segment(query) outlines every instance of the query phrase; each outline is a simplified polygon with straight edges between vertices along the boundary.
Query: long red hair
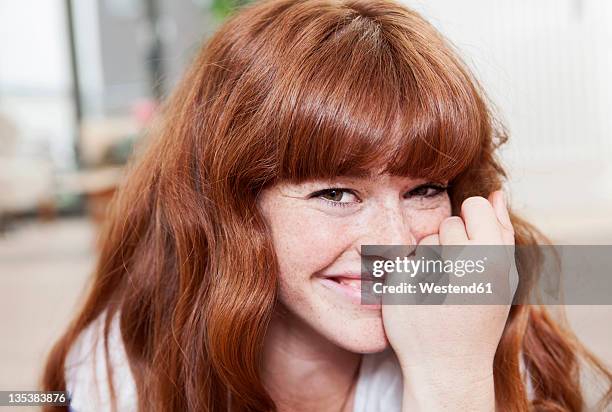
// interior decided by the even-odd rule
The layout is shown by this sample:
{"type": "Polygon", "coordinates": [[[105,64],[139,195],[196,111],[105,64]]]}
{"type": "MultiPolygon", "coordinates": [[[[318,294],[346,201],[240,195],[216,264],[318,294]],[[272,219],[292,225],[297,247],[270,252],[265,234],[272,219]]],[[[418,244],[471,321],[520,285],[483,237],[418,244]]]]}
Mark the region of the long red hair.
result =
{"type": "MultiPolygon", "coordinates": [[[[450,180],[452,209],[456,215],[464,199],[473,195],[486,196],[501,186],[506,176],[495,150],[507,140],[507,133],[497,121],[479,85],[445,39],[418,14],[394,2],[379,0],[268,0],[245,7],[228,20],[202,48],[179,87],[167,101],[145,149],[134,157],[128,176],[115,198],[102,238],[102,249],[85,305],[50,353],[43,378],[45,390],[65,390],[64,364],[68,352],[81,332],[106,311],[105,340],[113,317],[118,314],[121,335],[137,389],[140,411],[227,411],[245,411],[272,411],[276,408],[261,379],[260,368],[263,340],[276,303],[277,267],[268,227],[255,205],[260,190],[281,180],[300,181],[311,178],[362,174],[383,165],[388,173],[450,180]]],[[[524,411],[530,408],[519,366],[521,358],[535,392],[531,408],[541,411],[582,411],[583,395],[579,381],[580,359],[588,360],[609,389],[612,375],[540,306],[515,305],[511,310],[494,362],[496,400],[506,411],[524,411]]],[[[512,213],[518,246],[546,241],[534,227],[512,213]]],[[[537,255],[518,256],[522,287],[529,284],[528,274],[538,267],[537,255]]],[[[111,395],[117,391],[110,380],[111,395]]]]}

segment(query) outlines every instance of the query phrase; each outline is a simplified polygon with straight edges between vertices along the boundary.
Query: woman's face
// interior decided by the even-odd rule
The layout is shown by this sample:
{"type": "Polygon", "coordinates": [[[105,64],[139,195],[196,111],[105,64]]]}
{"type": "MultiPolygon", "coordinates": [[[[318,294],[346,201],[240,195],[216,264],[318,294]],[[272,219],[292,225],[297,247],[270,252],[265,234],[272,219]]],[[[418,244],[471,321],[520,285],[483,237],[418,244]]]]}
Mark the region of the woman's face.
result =
{"type": "Polygon", "coordinates": [[[417,244],[423,237],[437,233],[441,221],[452,213],[449,198],[444,188],[445,183],[384,174],[361,178],[339,177],[332,181],[314,180],[299,184],[280,183],[264,190],[259,197],[259,206],[271,230],[280,269],[279,290],[280,302],[292,322],[313,330],[340,347],[353,352],[365,353],[383,350],[387,345],[381,315],[380,307],[360,305],[361,245],[417,244]]]}

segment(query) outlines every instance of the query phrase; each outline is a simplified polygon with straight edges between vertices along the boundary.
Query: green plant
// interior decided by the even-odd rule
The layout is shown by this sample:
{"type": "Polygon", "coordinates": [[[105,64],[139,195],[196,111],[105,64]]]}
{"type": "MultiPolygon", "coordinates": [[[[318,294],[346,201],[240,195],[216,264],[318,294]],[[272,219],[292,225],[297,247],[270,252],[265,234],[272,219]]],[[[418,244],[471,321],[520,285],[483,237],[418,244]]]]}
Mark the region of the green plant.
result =
{"type": "Polygon", "coordinates": [[[221,20],[225,19],[228,16],[237,8],[250,2],[250,0],[212,0],[210,7],[212,12],[215,17],[221,20]]]}

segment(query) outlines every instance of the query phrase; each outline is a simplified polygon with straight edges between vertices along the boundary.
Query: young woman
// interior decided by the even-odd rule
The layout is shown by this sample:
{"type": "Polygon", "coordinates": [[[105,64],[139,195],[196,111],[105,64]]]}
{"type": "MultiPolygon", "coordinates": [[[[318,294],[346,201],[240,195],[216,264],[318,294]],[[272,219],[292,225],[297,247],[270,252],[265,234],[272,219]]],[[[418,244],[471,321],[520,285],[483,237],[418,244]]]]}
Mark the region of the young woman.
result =
{"type": "MultiPolygon", "coordinates": [[[[533,227],[508,210],[500,188],[506,175],[496,157],[496,149],[508,139],[495,120],[477,83],[442,36],[418,14],[398,4],[381,0],[268,0],[241,9],[207,42],[161,115],[160,124],[145,152],[139,154],[112,209],[91,291],[85,305],[49,357],[44,377],[45,390],[71,390],[74,410],[100,410],[183,411],[493,411],[582,411],[586,400],[579,374],[587,367],[595,371],[608,402],[612,375],[541,307],[524,305],[438,306],[364,306],[349,297],[359,285],[361,244],[533,244],[544,240],[533,227]]],[[[522,289],[538,264],[536,255],[518,255],[522,289]]]]}

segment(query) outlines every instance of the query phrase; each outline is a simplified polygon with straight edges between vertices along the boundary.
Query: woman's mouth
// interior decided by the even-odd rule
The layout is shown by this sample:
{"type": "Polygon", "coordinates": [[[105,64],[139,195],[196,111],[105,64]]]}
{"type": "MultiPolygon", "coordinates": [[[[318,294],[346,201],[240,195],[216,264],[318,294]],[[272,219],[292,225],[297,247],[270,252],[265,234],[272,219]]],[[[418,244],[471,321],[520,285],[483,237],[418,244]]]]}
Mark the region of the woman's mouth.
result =
{"type": "Polygon", "coordinates": [[[369,309],[380,309],[380,299],[368,293],[372,288],[373,279],[367,274],[356,274],[327,275],[318,278],[323,285],[347,300],[354,304],[358,304],[369,309]]]}

